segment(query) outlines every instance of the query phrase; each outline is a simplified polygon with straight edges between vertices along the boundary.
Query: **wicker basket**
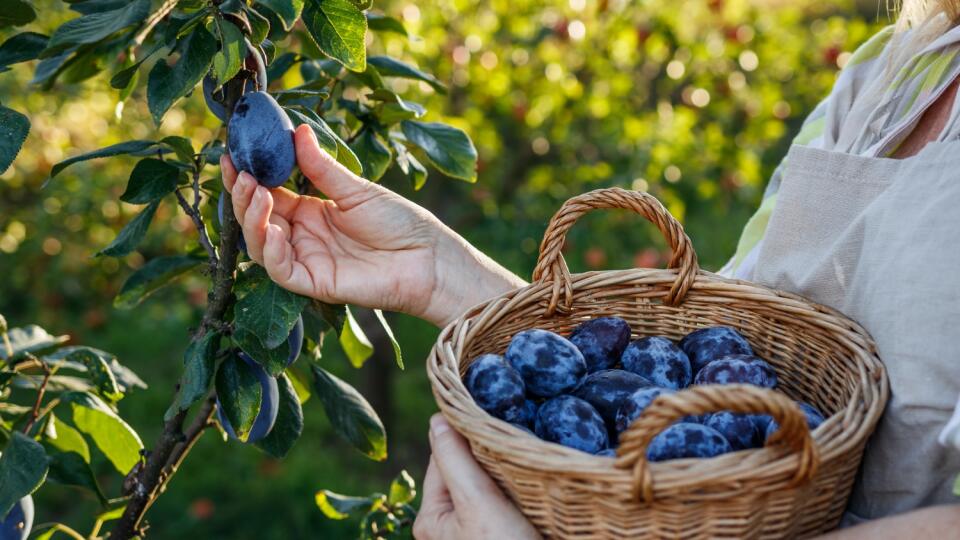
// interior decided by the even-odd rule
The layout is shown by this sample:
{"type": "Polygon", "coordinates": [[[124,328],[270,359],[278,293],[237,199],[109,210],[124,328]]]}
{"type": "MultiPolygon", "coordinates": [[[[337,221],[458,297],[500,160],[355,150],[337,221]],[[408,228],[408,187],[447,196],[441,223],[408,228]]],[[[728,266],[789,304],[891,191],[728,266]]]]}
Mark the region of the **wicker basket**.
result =
{"type": "Polygon", "coordinates": [[[836,311],[791,294],[699,271],[693,247],[677,221],[649,194],[613,188],[594,191],[569,200],[552,219],[542,243],[533,283],[477,306],[442,331],[428,361],[428,373],[439,408],[452,425],[470,441],[474,455],[544,536],[559,538],[790,538],[811,536],[835,528],[843,512],[866,443],[883,410],[889,391],[885,372],[866,330],[836,311]],[[676,340],[698,327],[729,324],[744,334],[758,354],[776,367],[780,392],[746,386],[702,386],[659,397],[622,436],[617,459],[597,457],[538,439],[480,410],[460,380],[470,362],[481,353],[504,351],[513,333],[530,328],[543,328],[566,335],[581,321],[612,314],[628,320],[635,337],[664,334],[676,340]],[[640,269],[570,274],[561,253],[566,232],[581,215],[595,208],[625,208],[641,214],[660,229],[674,252],[668,270],[640,269]],[[681,416],[721,410],[772,414],[782,427],[765,448],[739,451],[710,459],[684,459],[649,464],[644,457],[647,444],[660,431],[681,416]],[[790,398],[805,400],[824,412],[828,419],[810,435],[802,413],[790,398]]]}

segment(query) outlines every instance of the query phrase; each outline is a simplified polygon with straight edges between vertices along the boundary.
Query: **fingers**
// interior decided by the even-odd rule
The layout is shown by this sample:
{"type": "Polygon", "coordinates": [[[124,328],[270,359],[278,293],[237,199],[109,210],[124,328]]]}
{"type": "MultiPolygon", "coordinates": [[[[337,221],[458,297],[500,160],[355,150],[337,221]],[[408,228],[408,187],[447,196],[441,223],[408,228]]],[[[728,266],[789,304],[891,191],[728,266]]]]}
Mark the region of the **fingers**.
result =
{"type": "Polygon", "coordinates": [[[224,185],[228,191],[233,191],[233,187],[237,178],[237,172],[228,154],[224,153],[220,159],[221,172],[224,185]]]}
{"type": "Polygon", "coordinates": [[[273,208],[273,198],[266,188],[258,186],[253,189],[249,205],[243,214],[241,223],[248,249],[248,254],[251,259],[258,262],[262,261],[262,251],[266,236],[266,228],[270,222],[270,218],[273,208]]]}
{"type": "Polygon", "coordinates": [[[295,293],[306,295],[315,294],[312,289],[313,279],[307,267],[296,259],[294,249],[289,239],[289,234],[276,224],[271,224],[267,227],[264,244],[262,246],[262,263],[271,279],[284,288],[295,293]]]}
{"type": "Polygon", "coordinates": [[[434,459],[455,507],[464,508],[490,507],[491,503],[497,504],[504,498],[503,494],[474,458],[466,440],[449,425],[439,412],[430,419],[430,442],[434,459]]]}
{"type": "Polygon", "coordinates": [[[413,528],[414,537],[419,540],[426,540],[452,538],[461,537],[456,532],[454,528],[457,524],[452,500],[440,474],[435,459],[431,456],[427,471],[422,485],[423,493],[420,509],[417,515],[413,528]]]}
{"type": "Polygon", "coordinates": [[[295,145],[298,165],[305,176],[310,179],[314,186],[344,209],[348,209],[368,199],[376,189],[376,185],[355,175],[338,162],[329,154],[320,148],[313,130],[308,125],[300,125],[296,131],[295,136],[295,145]]]}

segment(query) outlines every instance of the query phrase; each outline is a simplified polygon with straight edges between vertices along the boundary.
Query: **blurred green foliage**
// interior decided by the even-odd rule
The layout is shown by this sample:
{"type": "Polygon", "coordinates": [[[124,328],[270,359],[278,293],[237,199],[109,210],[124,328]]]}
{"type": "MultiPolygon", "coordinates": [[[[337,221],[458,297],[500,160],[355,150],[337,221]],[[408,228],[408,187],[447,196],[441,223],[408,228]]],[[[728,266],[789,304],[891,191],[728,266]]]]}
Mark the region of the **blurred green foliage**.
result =
{"type": "MultiPolygon", "coordinates": [[[[378,33],[370,49],[404,57],[447,82],[451,93],[441,96],[424,84],[391,80],[397,90],[409,90],[433,112],[429,120],[444,120],[469,132],[481,157],[478,184],[431,180],[419,192],[394,168],[380,181],[426,207],[510,269],[528,277],[546,221],[565,199],[591,189],[615,185],[650,190],[683,222],[706,268],[716,269],[732,254],[740,229],[759,200],[763,186],[805,116],[828,91],[849,52],[888,21],[872,4],[859,11],[852,2],[709,0],[571,0],[564,2],[513,0],[427,0],[419,2],[383,0],[374,8],[401,20],[415,39],[378,33]]],[[[33,128],[18,159],[0,179],[0,307],[9,319],[40,324],[115,353],[152,385],[124,400],[122,409],[146,441],[153,441],[172,394],[189,328],[207,299],[204,281],[190,278],[159,293],[130,313],[114,311],[112,300],[126,276],[153,256],[179,250],[194,238],[190,220],[171,204],[162,207],[156,219],[172,226],[154,228],[139,251],[120,259],[93,257],[135,213],[135,207],[114,201],[124,189],[134,158],[101,160],[74,167],[46,185],[51,165],[67,157],[128,139],[183,135],[202,141],[214,135],[220,122],[206,111],[198,92],[169,111],[157,134],[140,89],[121,106],[106,76],[40,93],[30,85],[35,61],[0,75],[2,103],[29,115],[33,128]]],[[[152,538],[179,538],[187,534],[230,538],[353,537],[357,524],[327,521],[312,500],[320,487],[346,493],[364,493],[381,488],[405,466],[419,479],[426,463],[426,418],[435,408],[421,363],[437,332],[425,323],[400,316],[392,322],[410,367],[390,380],[390,461],[378,465],[338,444],[322,413],[308,414],[304,439],[284,462],[276,461],[249,447],[227,447],[213,436],[205,437],[150,515],[152,538]]],[[[587,218],[570,234],[567,256],[573,270],[663,265],[666,256],[653,228],[627,213],[612,212],[587,218]]],[[[60,487],[38,499],[38,520],[83,521],[97,504],[60,487]]],[[[25,29],[47,33],[72,15],[59,0],[37,0],[40,19],[25,29]]],[[[369,387],[376,361],[359,372],[348,369],[336,346],[330,346],[325,360],[335,374],[369,387]]],[[[299,83],[297,69],[287,72],[283,87],[299,83]]]]}

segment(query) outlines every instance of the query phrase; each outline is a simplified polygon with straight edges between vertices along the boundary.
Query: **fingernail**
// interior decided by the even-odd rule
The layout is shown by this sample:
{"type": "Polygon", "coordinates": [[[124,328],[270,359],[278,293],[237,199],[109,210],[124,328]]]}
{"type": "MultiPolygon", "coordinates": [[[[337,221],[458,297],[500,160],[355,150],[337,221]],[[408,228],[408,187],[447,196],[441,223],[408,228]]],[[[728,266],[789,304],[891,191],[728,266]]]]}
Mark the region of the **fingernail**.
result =
{"type": "Polygon", "coordinates": [[[264,197],[264,188],[263,188],[259,186],[255,189],[253,200],[258,204],[263,201],[264,197]]]}
{"type": "Polygon", "coordinates": [[[237,178],[237,184],[246,189],[253,181],[252,177],[249,173],[245,172],[240,172],[237,178]]]}
{"type": "Polygon", "coordinates": [[[436,414],[431,418],[430,422],[430,426],[431,434],[436,437],[441,435],[447,432],[450,428],[449,424],[442,415],[436,414]]]}

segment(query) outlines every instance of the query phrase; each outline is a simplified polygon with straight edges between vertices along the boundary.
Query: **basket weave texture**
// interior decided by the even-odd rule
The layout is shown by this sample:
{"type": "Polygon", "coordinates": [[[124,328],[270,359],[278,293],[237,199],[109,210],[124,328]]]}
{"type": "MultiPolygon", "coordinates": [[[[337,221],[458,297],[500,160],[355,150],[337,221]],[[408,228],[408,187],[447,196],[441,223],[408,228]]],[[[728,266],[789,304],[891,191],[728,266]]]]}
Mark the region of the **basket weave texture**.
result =
{"type": "Polygon", "coordinates": [[[428,359],[428,373],[436,400],[444,416],[469,442],[477,459],[545,537],[589,539],[657,538],[792,538],[812,536],[834,528],[842,515],[867,441],[886,403],[890,388],[874,343],[863,328],[836,311],[792,294],[700,271],[692,245],[679,223],[649,194],[614,188],[593,191],[567,201],[551,220],[542,243],[532,283],[475,307],[443,330],[428,359]],[[515,332],[536,327],[568,335],[578,323],[600,316],[620,316],[630,324],[634,338],[660,334],[676,340],[702,326],[729,325],[740,331],[777,372],[779,392],[742,385],[694,387],[658,398],[622,436],[616,459],[593,456],[536,438],[478,408],[461,379],[472,360],[484,353],[503,353],[515,332]],[[657,226],[673,250],[669,268],[570,273],[561,253],[566,233],[580,216],[597,208],[632,209],[657,226]],[[682,416],[721,410],[771,414],[782,427],[764,448],[740,451],[708,459],[687,459],[647,463],[646,447],[653,437],[682,416]],[[806,401],[825,413],[827,420],[811,434],[795,399],[806,401]]]}

